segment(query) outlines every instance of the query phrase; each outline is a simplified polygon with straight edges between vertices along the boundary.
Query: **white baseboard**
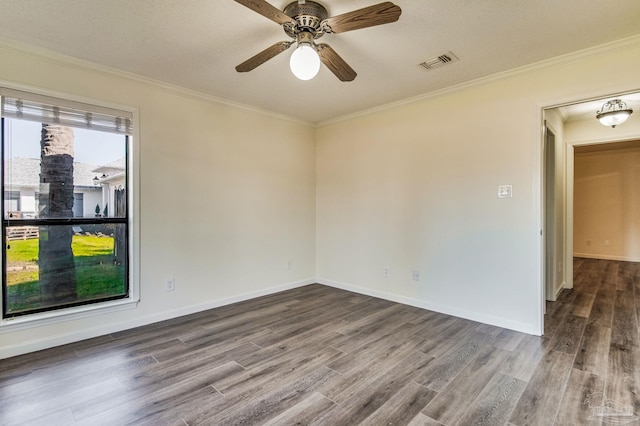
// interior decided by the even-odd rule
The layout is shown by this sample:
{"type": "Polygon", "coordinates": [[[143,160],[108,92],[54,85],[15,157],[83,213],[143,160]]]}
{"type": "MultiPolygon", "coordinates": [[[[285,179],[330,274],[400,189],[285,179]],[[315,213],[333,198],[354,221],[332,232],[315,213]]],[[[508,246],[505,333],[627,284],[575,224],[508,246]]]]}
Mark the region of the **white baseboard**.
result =
{"type": "Polygon", "coordinates": [[[271,294],[316,283],[316,279],[310,278],[304,280],[288,283],[230,297],[211,301],[202,304],[194,305],[137,318],[135,320],[75,331],[70,333],[61,334],[12,345],[7,345],[0,347],[0,359],[7,358],[67,344],[125,330],[179,317],[219,307],[271,294]]]}
{"type": "Polygon", "coordinates": [[[541,335],[542,331],[532,325],[445,305],[431,303],[426,301],[321,278],[316,279],[311,278],[288,283],[230,297],[141,317],[131,321],[118,323],[52,336],[8,346],[0,347],[0,359],[6,358],[75,342],[175,318],[279,292],[312,284],[317,283],[357,293],[446,314],[534,335],[541,335]]]}
{"type": "Polygon", "coordinates": [[[322,278],[318,278],[317,282],[321,284],[361,294],[379,298],[403,304],[446,314],[504,328],[538,336],[542,335],[543,331],[531,324],[524,323],[503,318],[465,310],[450,306],[432,303],[417,299],[348,284],[322,278]]]}
{"type": "Polygon", "coordinates": [[[621,261],[632,262],[640,262],[640,258],[636,258],[624,256],[620,256],[601,254],[576,253],[574,252],[573,257],[584,258],[594,259],[607,260],[621,261]]]}

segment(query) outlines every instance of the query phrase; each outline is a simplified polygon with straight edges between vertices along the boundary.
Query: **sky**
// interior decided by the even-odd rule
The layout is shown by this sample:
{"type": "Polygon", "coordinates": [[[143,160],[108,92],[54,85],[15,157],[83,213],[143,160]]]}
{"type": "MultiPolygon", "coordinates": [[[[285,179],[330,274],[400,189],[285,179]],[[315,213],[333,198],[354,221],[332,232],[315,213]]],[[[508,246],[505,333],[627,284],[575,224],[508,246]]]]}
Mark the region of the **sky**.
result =
{"type": "MultiPolygon", "coordinates": [[[[100,166],[125,157],[125,136],[105,132],[74,128],[74,161],[100,166]]],[[[40,158],[40,141],[42,125],[36,122],[12,119],[5,119],[5,159],[14,158],[40,158]]]]}

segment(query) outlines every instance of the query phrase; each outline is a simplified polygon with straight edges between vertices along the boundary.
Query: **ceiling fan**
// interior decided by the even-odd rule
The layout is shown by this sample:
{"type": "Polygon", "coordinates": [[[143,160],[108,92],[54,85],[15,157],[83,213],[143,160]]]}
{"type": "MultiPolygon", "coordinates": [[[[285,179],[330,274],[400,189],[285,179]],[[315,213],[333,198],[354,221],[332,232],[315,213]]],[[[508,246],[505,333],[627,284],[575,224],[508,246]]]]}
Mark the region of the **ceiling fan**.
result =
{"type": "Polygon", "coordinates": [[[394,22],[398,20],[401,13],[401,8],[391,2],[384,2],[329,18],[325,7],[314,1],[298,0],[289,4],[281,11],[264,0],[234,0],[237,2],[277,23],[282,26],[286,34],[294,40],[278,42],[250,58],[236,67],[237,72],[246,72],[250,71],[288,49],[292,44],[297,43],[298,47],[292,55],[290,63],[292,72],[299,78],[305,80],[312,78],[317,74],[321,62],[341,81],[353,81],[357,74],[328,44],[316,44],[315,40],[326,34],[335,34],[394,22]]]}

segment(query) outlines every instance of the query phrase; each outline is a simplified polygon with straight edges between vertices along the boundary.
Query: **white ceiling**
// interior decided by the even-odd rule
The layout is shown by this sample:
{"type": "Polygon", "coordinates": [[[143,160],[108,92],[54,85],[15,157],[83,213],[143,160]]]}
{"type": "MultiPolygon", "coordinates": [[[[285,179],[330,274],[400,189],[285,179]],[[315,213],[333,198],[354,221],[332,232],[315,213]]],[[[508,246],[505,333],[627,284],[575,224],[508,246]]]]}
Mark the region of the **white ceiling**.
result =
{"type": "MultiPolygon", "coordinates": [[[[354,82],[342,83],[324,67],[312,81],[299,81],[288,70],[288,61],[291,49],[248,73],[236,73],[235,66],[274,43],[289,39],[277,24],[231,0],[0,0],[0,41],[31,45],[194,90],[205,94],[315,123],[420,95],[492,74],[575,51],[640,34],[640,0],[394,0],[403,11],[398,22],[345,33],[325,35],[320,41],[329,44],[359,73],[354,82]],[[438,69],[427,71],[417,65],[422,60],[452,51],[460,60],[438,69]]],[[[375,4],[380,0],[323,0],[330,16],[375,4]]],[[[291,1],[270,0],[271,4],[281,9],[291,1]]]]}

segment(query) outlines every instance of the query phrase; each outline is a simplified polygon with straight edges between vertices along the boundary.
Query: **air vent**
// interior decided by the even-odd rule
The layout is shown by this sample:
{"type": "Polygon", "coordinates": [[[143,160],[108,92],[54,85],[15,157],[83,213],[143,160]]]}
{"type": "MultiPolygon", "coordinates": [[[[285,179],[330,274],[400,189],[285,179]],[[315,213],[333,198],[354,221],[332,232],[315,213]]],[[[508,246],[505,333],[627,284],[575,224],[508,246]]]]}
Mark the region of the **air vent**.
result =
{"type": "Polygon", "coordinates": [[[451,52],[447,52],[438,56],[427,59],[419,64],[421,66],[427,70],[431,70],[445,65],[454,62],[458,61],[458,58],[451,52]]]}

